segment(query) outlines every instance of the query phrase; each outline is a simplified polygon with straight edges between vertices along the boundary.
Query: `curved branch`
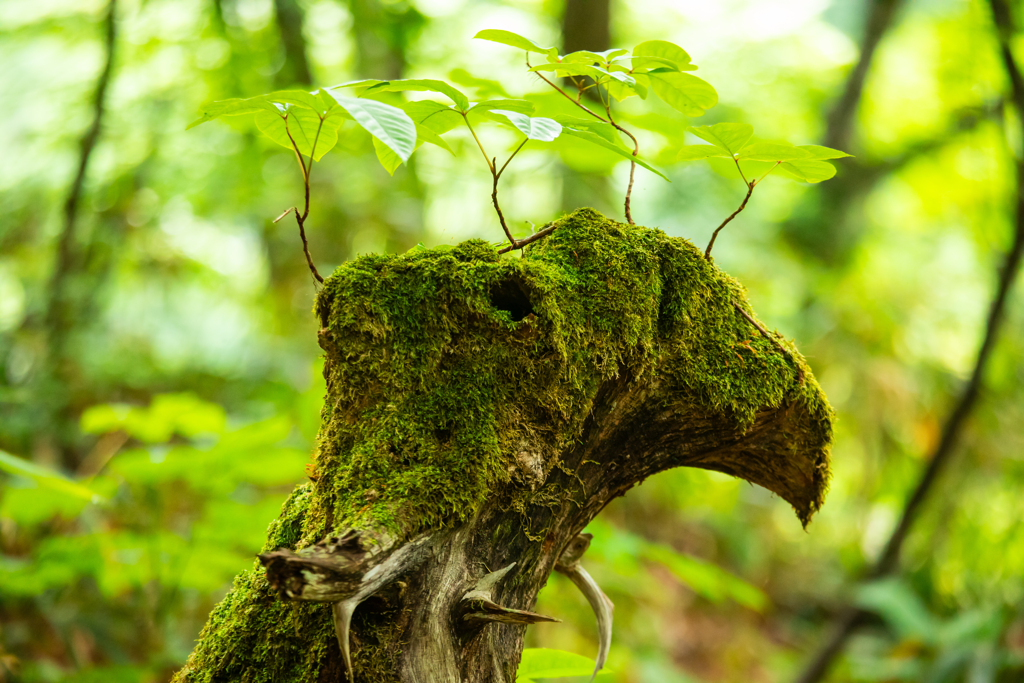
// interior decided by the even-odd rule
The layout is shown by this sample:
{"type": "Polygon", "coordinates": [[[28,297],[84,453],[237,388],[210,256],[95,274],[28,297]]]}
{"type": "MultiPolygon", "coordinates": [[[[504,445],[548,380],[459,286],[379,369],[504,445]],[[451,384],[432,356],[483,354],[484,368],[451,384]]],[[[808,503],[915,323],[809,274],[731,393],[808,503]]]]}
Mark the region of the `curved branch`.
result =
{"type": "Polygon", "coordinates": [[[823,145],[839,149],[846,149],[849,145],[854,118],[862,95],[864,84],[878,46],[892,24],[902,0],[873,0],[867,20],[859,58],[846,82],[843,93],[829,113],[823,145]]]}
{"type": "MultiPolygon", "coordinates": [[[[951,460],[961,431],[980,393],[985,371],[1004,319],[1007,300],[1024,255],[1024,160],[1018,159],[1016,164],[1017,176],[1017,193],[1015,199],[1015,227],[1014,238],[1001,270],[995,294],[991,302],[981,345],[970,377],[943,427],[940,439],[913,491],[908,498],[902,514],[881,555],[867,574],[868,580],[877,579],[897,571],[903,546],[932,488],[951,460]]],[[[820,648],[797,679],[798,683],[817,683],[822,680],[850,637],[867,616],[866,612],[849,605],[843,610],[828,639],[820,648]]],[[[1009,8],[1004,0],[989,0],[1000,44],[1000,55],[1011,84],[1013,102],[1019,113],[1024,112],[1024,80],[1010,50],[1011,22],[1009,8]]]]}
{"type": "Polygon", "coordinates": [[[99,138],[106,111],[106,96],[111,77],[116,45],[117,26],[116,19],[116,0],[109,0],[104,20],[105,33],[104,38],[105,61],[98,77],[92,101],[93,119],[79,142],[80,152],[76,171],[64,203],[64,224],[57,246],[56,260],[50,286],[50,296],[45,316],[45,322],[50,338],[51,356],[59,356],[61,352],[60,328],[63,322],[65,290],[66,279],[74,270],[72,251],[75,243],[79,205],[82,194],[84,182],[92,153],[99,138]]]}

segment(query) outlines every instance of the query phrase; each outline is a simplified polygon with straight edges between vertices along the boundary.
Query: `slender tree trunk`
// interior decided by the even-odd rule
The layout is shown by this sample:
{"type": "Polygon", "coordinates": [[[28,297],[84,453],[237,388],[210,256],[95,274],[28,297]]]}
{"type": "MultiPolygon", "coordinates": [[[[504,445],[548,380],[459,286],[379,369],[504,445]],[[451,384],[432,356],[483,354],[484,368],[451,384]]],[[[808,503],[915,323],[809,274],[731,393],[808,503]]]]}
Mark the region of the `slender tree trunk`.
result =
{"type": "MultiPolygon", "coordinates": [[[[603,51],[611,49],[611,0],[567,0],[562,17],[562,53],[566,54],[580,50],[603,51]]],[[[610,195],[608,178],[605,174],[582,173],[562,164],[562,182],[561,205],[563,211],[571,211],[580,206],[593,206],[609,212],[617,209],[606,200],[610,195]]],[[[586,91],[584,96],[594,101],[598,101],[593,89],[586,91]]]]}
{"type": "Polygon", "coordinates": [[[303,32],[304,15],[302,9],[296,0],[274,0],[275,12],[283,49],[285,54],[285,62],[277,76],[278,85],[285,87],[296,85],[308,86],[312,84],[313,80],[307,57],[306,42],[303,32]]]}
{"type": "MultiPolygon", "coordinates": [[[[803,361],[786,341],[764,336],[750,323],[742,288],[686,240],[618,223],[585,208],[562,219],[550,236],[529,247],[522,258],[500,257],[493,245],[475,239],[453,248],[356,259],[328,278],[317,302],[328,387],[310,482],[295,490],[272,527],[260,564],[239,576],[232,591],[213,612],[195,651],[174,680],[485,682],[514,681],[525,625],[549,618],[529,612],[553,568],[581,577],[579,533],[610,501],[658,471],[686,465],[728,473],[766,487],[788,501],[805,524],[821,504],[829,475],[831,409],[803,361]]],[[[605,600],[595,588],[592,605],[605,600]]]]}
{"type": "MultiPolygon", "coordinates": [[[[783,228],[784,232],[806,251],[830,264],[842,263],[850,256],[865,223],[861,210],[865,197],[882,174],[858,155],[840,165],[836,179],[819,187],[783,228]]],[[[822,139],[822,145],[847,151],[856,149],[856,122],[866,80],[871,70],[878,47],[897,19],[903,0],[869,0],[858,60],[848,76],[841,94],[829,110],[826,129],[822,139]]]]}
{"type": "MultiPolygon", "coordinates": [[[[991,301],[982,340],[971,376],[961,392],[943,427],[940,439],[916,485],[908,497],[901,516],[880,557],[867,573],[868,581],[897,573],[903,546],[935,484],[954,456],[958,439],[979,396],[987,366],[1003,323],[1008,298],[1024,256],[1024,159],[1016,159],[1016,192],[1014,200],[1014,236],[998,276],[995,294],[991,301]]],[[[864,622],[869,614],[853,606],[846,606],[840,613],[826,639],[811,658],[797,679],[798,683],[817,683],[825,679],[833,662],[841,653],[849,639],[864,622]]],[[[1011,87],[1011,97],[1017,112],[1024,112],[1024,81],[1010,48],[1012,25],[1009,7],[1004,0],[990,0],[1000,45],[1000,53],[1011,87]]]]}
{"type": "Polygon", "coordinates": [[[115,55],[117,27],[117,0],[110,0],[105,13],[103,41],[104,58],[92,99],[93,118],[80,140],[78,163],[63,208],[63,226],[58,240],[44,321],[47,343],[47,355],[36,386],[38,404],[44,417],[44,427],[38,431],[41,436],[33,451],[36,459],[73,469],[78,465],[74,445],[74,424],[70,414],[71,402],[70,390],[74,380],[67,348],[76,323],[77,306],[73,295],[75,282],[83,266],[78,240],[79,215],[85,180],[92,154],[101,133],[106,109],[106,101],[115,55]]]}
{"type": "MultiPolygon", "coordinates": [[[[347,0],[353,17],[352,34],[356,49],[356,72],[370,78],[392,80],[404,78],[408,64],[407,50],[414,45],[421,29],[426,24],[425,17],[412,6],[383,4],[378,0],[347,0]]],[[[374,228],[383,237],[386,251],[404,251],[416,245],[423,232],[423,214],[426,189],[418,174],[419,156],[414,154],[392,180],[387,178],[387,186],[377,186],[378,198],[368,208],[372,215],[352,216],[352,225],[380,224],[381,216],[390,216],[386,229],[374,228]],[[401,205],[404,210],[394,211],[395,205],[401,205]]]]}

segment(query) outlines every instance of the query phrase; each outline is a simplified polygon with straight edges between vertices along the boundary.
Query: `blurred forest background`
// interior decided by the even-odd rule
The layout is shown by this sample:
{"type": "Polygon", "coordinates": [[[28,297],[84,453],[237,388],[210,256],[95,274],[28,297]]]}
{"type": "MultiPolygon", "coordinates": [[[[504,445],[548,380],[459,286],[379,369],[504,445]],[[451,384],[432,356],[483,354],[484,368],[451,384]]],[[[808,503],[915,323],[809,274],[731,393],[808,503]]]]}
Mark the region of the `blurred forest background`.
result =
{"type": "MultiPolygon", "coordinates": [[[[250,128],[214,123],[184,132],[203,102],[298,85],[325,86],[357,78],[446,77],[489,95],[475,77],[500,78],[514,97],[544,89],[524,74],[519,51],[471,39],[480,28],[505,28],[569,50],[598,50],[658,38],[683,45],[722,99],[699,123],[748,121],[761,136],[841,147],[857,157],[838,161],[839,176],[817,187],[771,177],[716,244],[716,263],[744,282],[760,318],[800,344],[839,415],[831,496],[806,533],[784,501],[735,479],[694,469],[661,473],[609,507],[589,529],[596,535],[587,566],[616,604],[613,680],[635,682],[794,681],[837,623],[850,626],[827,681],[1023,681],[1024,659],[1024,291],[1017,281],[974,407],[895,564],[867,582],[971,375],[1012,233],[1022,137],[989,5],[978,0],[121,0],[8,0],[0,3],[0,459],[0,606],[0,681],[164,682],[185,660],[210,610],[259,548],[287,493],[304,475],[324,393],[312,306],[314,290],[294,224],[271,219],[302,199],[295,156],[250,128]]],[[[356,254],[502,237],[489,203],[490,176],[468,138],[453,136],[456,157],[429,146],[389,178],[366,136],[343,139],[313,173],[309,246],[323,274],[356,254]]],[[[632,201],[635,220],[705,245],[712,230],[741,201],[743,187],[702,165],[673,163],[688,120],[656,104],[641,139],[647,158],[667,171],[671,185],[640,169],[632,201]]],[[[506,216],[520,235],[572,208],[590,205],[619,219],[629,164],[598,149],[567,147],[524,153],[502,184],[506,216]]],[[[597,631],[586,603],[563,576],[553,575],[536,609],[565,620],[529,628],[527,643],[594,655],[597,631]]],[[[619,107],[625,118],[642,116],[635,98],[619,107]]],[[[1024,60],[1024,32],[1012,40],[1024,60]]]]}

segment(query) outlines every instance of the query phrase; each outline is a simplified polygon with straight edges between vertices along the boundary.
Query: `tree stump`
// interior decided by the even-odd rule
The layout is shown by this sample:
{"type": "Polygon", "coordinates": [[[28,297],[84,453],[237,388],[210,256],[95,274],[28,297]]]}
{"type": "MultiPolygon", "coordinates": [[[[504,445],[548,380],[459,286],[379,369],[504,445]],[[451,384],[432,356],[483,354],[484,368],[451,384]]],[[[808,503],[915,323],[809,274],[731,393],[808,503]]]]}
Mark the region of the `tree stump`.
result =
{"type": "Polygon", "coordinates": [[[742,287],[685,239],[612,221],[584,208],[562,218],[552,234],[518,254],[499,256],[496,247],[481,240],[388,256],[366,255],[342,266],[327,281],[316,302],[328,386],[309,482],[297,487],[270,528],[262,560],[237,577],[233,589],[213,611],[194,651],[175,682],[231,681],[296,683],[348,680],[346,654],[349,649],[354,682],[512,682],[521,654],[525,624],[544,618],[529,611],[564,550],[607,503],[651,475],[678,465],[720,471],[763,486],[789,502],[804,525],[820,507],[828,484],[832,411],[796,348],[757,330],[742,287]],[[347,639],[336,636],[352,620],[347,639]]]}

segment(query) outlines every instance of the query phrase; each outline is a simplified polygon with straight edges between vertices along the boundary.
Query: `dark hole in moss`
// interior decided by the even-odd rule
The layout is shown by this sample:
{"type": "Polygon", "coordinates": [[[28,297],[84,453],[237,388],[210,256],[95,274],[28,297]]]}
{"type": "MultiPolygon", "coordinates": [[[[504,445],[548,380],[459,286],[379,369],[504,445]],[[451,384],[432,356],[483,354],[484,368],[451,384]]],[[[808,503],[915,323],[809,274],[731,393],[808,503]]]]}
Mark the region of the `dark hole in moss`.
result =
{"type": "Polygon", "coordinates": [[[411,462],[404,452],[397,449],[394,444],[389,444],[388,448],[392,460],[396,465],[403,466],[407,466],[411,465],[411,462]]]}
{"type": "Polygon", "coordinates": [[[450,429],[446,428],[434,429],[434,435],[440,444],[446,444],[450,441],[452,434],[450,429]]]}
{"type": "Polygon", "coordinates": [[[490,301],[495,308],[508,312],[513,321],[518,322],[534,313],[526,287],[518,277],[510,277],[492,285],[490,292],[490,301]]]}

